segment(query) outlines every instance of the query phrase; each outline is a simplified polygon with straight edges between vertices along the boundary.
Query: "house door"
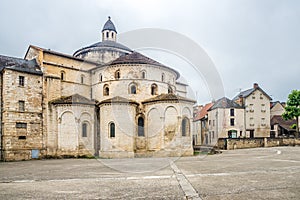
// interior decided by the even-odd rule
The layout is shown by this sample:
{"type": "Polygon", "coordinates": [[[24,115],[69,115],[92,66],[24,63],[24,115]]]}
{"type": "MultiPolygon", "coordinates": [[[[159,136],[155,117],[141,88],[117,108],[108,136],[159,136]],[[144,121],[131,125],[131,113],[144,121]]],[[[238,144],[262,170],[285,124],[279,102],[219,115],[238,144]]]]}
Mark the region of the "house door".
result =
{"type": "Polygon", "coordinates": [[[254,130],[250,130],[250,138],[254,138],[254,130]]]}

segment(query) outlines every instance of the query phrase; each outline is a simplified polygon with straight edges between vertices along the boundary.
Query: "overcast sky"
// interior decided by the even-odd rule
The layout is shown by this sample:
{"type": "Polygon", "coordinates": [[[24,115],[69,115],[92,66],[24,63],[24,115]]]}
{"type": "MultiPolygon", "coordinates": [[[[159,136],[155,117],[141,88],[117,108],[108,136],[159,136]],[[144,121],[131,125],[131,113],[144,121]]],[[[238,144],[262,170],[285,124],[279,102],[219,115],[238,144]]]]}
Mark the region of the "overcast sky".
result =
{"type": "MultiPolygon", "coordinates": [[[[26,0],[22,1],[14,0],[0,0],[0,54],[16,57],[23,57],[29,45],[31,44],[64,53],[73,54],[76,49],[101,41],[100,32],[109,15],[114,23],[119,33],[144,28],[158,28],[171,30],[185,35],[200,45],[207,53],[213,61],[222,79],[226,97],[233,98],[240,89],[249,89],[255,81],[275,100],[286,101],[287,96],[292,89],[300,89],[300,1],[294,0],[180,0],[130,0],[126,1],[104,0],[26,0]]],[[[201,82],[198,86],[197,81],[185,77],[196,93],[199,103],[207,103],[211,98],[201,82]]],[[[161,61],[158,55],[157,59],[167,65],[171,65],[182,73],[184,64],[179,61],[177,67],[174,59],[168,60],[166,55],[161,61]]]]}

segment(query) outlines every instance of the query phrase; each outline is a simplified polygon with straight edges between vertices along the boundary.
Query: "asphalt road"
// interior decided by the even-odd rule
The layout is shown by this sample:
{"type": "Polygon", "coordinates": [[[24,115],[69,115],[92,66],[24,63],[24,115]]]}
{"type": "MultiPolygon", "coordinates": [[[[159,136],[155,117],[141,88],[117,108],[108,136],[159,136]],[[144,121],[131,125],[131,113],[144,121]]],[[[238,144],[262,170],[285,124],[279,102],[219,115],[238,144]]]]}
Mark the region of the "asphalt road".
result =
{"type": "Polygon", "coordinates": [[[170,158],[146,158],[124,159],[77,159],[41,160],[0,163],[0,199],[121,199],[246,199],[300,199],[300,147],[278,147],[274,148],[263,148],[225,151],[221,154],[213,155],[201,155],[192,157],[170,158]]]}

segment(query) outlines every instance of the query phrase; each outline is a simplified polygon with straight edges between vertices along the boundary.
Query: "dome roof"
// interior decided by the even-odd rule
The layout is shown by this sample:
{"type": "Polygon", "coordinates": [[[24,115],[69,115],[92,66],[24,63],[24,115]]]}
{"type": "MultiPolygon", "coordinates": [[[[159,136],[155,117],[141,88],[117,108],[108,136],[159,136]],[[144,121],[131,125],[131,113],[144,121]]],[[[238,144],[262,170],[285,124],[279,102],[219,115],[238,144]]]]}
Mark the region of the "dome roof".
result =
{"type": "Polygon", "coordinates": [[[116,29],[113,23],[114,22],[112,22],[110,17],[108,17],[108,19],[106,23],[105,23],[103,28],[102,31],[109,30],[115,31],[117,33],[116,29]]]}
{"type": "Polygon", "coordinates": [[[95,49],[113,49],[113,50],[117,49],[124,50],[130,52],[132,52],[133,51],[129,48],[119,43],[113,41],[105,40],[106,41],[99,42],[86,47],[80,49],[76,51],[76,52],[72,55],[76,57],[77,55],[90,50],[95,49]]]}

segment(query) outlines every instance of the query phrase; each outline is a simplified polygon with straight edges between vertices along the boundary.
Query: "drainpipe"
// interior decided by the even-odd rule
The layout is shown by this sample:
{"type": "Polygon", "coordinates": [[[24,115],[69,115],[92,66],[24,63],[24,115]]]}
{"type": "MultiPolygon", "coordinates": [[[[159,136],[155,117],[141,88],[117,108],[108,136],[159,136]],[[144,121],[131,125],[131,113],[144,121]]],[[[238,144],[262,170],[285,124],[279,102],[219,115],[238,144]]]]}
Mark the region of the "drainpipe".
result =
{"type": "Polygon", "coordinates": [[[0,82],[1,86],[0,91],[1,89],[0,93],[1,91],[1,98],[0,113],[1,111],[0,118],[0,160],[4,161],[3,148],[3,121],[2,123],[3,115],[3,73],[1,73],[1,78],[0,82]]]}

